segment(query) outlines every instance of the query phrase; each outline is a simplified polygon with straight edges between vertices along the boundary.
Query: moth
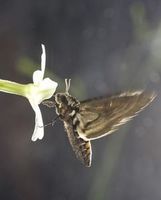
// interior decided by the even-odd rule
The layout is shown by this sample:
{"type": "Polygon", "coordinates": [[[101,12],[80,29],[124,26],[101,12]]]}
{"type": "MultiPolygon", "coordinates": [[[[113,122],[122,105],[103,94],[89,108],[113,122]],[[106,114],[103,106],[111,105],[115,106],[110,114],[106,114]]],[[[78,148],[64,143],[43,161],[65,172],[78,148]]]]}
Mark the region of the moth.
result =
{"type": "Polygon", "coordinates": [[[118,129],[121,125],[126,123],[152,102],[156,95],[154,92],[137,91],[131,92],[126,92],[116,95],[108,97],[104,97],[87,100],[80,102],[74,97],[69,94],[70,80],[65,79],[66,89],[65,93],[57,93],[53,96],[51,101],[44,101],[43,104],[49,107],[55,107],[58,117],[63,121],[65,129],[71,145],[75,153],[77,158],[87,167],[91,167],[92,156],[92,152],[91,141],[105,136],[112,133],[118,129]]]}

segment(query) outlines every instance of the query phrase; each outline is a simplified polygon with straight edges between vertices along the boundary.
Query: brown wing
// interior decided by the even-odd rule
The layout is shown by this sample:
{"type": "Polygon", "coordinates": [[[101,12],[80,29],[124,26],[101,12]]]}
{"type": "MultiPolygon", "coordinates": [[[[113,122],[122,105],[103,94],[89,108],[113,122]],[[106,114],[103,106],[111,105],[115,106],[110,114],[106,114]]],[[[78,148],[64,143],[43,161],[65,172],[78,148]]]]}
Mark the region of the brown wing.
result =
{"type": "Polygon", "coordinates": [[[156,94],[153,92],[134,91],[136,92],[129,92],[123,93],[119,95],[113,96],[107,98],[103,98],[85,101],[80,103],[80,111],[77,115],[77,117],[80,123],[77,126],[77,131],[81,138],[85,140],[91,140],[99,138],[111,133],[118,129],[120,125],[124,124],[132,118],[139,112],[149,104],[155,98],[156,94]]]}

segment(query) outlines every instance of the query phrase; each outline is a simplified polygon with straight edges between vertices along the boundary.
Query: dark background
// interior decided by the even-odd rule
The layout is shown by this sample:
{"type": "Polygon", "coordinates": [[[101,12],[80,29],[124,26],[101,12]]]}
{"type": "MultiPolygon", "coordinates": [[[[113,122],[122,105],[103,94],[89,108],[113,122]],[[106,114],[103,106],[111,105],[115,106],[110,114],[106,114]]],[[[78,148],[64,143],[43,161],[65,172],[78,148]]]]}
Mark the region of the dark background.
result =
{"type": "MultiPolygon", "coordinates": [[[[161,200],[161,194],[161,78],[161,0],[146,0],[142,1],[132,0],[83,0],[41,0],[37,1],[29,0],[0,0],[0,78],[11,80],[22,83],[32,82],[32,72],[40,67],[41,43],[45,43],[47,54],[47,72],[53,80],[57,80],[59,84],[59,91],[65,91],[64,78],[72,78],[72,84],[71,93],[80,100],[128,90],[143,89],[154,90],[158,91],[158,98],[143,112],[137,117],[114,134],[93,142],[93,160],[91,168],[85,168],[76,158],[70,146],[61,121],[57,122],[54,126],[45,128],[45,136],[42,141],[32,142],[31,138],[34,125],[34,114],[27,100],[17,96],[1,93],[0,100],[0,199],[7,200],[87,200],[161,200]]],[[[55,117],[55,110],[42,107],[44,122],[47,123],[55,117]]]]}

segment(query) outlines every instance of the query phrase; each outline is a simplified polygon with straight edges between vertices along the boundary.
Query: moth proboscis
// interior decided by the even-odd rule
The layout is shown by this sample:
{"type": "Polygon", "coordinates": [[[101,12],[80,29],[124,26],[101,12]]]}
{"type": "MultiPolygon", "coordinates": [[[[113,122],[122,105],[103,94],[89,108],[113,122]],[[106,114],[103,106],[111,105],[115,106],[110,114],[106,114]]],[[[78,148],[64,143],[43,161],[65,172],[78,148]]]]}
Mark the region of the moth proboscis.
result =
{"type": "Polygon", "coordinates": [[[138,91],[120,93],[120,94],[108,97],[104,97],[87,100],[80,102],[74,97],[69,94],[70,80],[65,79],[66,87],[65,93],[56,93],[52,98],[52,100],[44,101],[43,104],[49,107],[56,107],[56,112],[60,119],[64,122],[64,126],[71,145],[75,153],[77,158],[87,167],[91,167],[92,155],[91,141],[105,136],[115,131],[123,124],[124,124],[135,116],[147,106],[151,103],[156,96],[155,92],[150,92],[138,90],[138,91]]]}

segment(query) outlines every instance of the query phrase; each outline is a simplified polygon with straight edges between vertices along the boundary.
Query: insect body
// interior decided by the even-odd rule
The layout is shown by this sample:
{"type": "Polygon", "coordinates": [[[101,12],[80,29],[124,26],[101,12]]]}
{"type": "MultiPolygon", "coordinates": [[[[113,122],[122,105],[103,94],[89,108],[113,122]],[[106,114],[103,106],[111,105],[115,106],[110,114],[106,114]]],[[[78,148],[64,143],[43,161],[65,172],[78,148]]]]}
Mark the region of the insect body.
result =
{"type": "Polygon", "coordinates": [[[64,123],[65,130],[66,130],[70,143],[77,157],[85,166],[90,167],[92,158],[91,140],[97,139],[109,134],[117,130],[120,126],[128,121],[149,104],[156,96],[154,92],[146,92],[142,91],[128,92],[122,93],[118,95],[107,97],[93,99],[80,102],[75,98],[68,93],[68,92],[71,83],[66,81],[66,93],[58,93],[54,95],[54,101],[46,101],[43,103],[49,107],[55,106],[56,112],[60,118],[64,123]]]}
{"type": "Polygon", "coordinates": [[[91,164],[91,157],[92,153],[90,141],[89,140],[85,140],[82,138],[80,136],[77,130],[78,125],[79,127],[80,122],[78,118],[78,115],[80,107],[80,102],[70,95],[66,93],[57,93],[55,96],[55,102],[56,112],[60,117],[61,120],[63,120],[65,129],[66,129],[69,140],[72,147],[78,159],[86,166],[90,166],[91,164]]]}

